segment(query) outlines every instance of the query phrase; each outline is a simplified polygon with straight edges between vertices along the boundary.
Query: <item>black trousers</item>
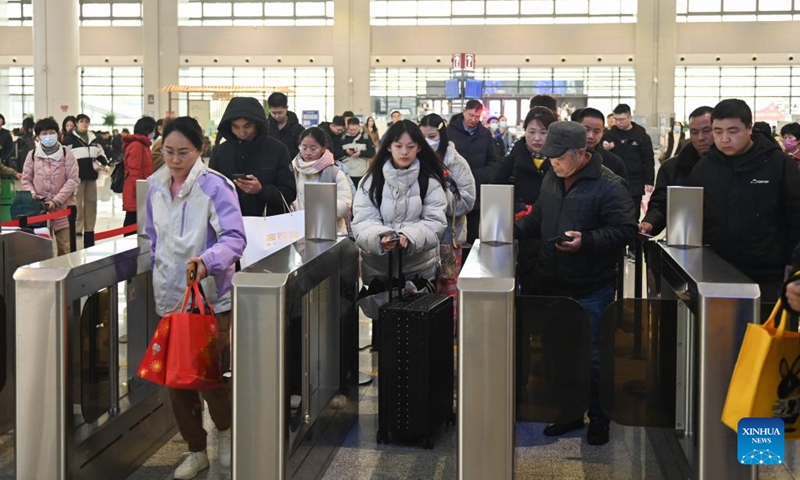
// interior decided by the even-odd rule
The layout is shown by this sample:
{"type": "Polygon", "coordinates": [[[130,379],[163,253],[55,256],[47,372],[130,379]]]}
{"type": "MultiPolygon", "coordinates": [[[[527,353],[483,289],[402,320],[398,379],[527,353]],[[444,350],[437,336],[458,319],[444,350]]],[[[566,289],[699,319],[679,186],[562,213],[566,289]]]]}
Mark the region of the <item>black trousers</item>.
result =
{"type": "MultiPolygon", "coordinates": [[[[123,227],[137,223],[137,212],[135,211],[128,211],[130,212],[126,212],[125,219],[124,217],[123,227]]],[[[136,233],[129,233],[124,236],[136,235],[134,234],[136,233]]]]}

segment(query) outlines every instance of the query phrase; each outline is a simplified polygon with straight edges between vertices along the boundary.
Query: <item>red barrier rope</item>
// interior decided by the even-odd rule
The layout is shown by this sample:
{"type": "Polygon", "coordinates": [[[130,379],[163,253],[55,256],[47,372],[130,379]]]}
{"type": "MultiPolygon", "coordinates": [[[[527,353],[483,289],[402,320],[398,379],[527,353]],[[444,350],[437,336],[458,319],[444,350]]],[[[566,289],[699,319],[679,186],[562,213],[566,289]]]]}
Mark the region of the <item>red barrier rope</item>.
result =
{"type": "Polygon", "coordinates": [[[103,240],[109,238],[130,233],[135,233],[137,230],[137,224],[133,224],[127,226],[103,232],[99,232],[95,234],[95,241],[103,240]]]}
{"type": "MultiPolygon", "coordinates": [[[[66,217],[70,215],[70,209],[66,209],[55,212],[47,214],[43,214],[34,216],[28,216],[27,219],[29,225],[59,218],[66,217]]],[[[5,227],[19,227],[20,223],[18,219],[16,219],[11,221],[3,222],[0,226],[5,227]]]]}

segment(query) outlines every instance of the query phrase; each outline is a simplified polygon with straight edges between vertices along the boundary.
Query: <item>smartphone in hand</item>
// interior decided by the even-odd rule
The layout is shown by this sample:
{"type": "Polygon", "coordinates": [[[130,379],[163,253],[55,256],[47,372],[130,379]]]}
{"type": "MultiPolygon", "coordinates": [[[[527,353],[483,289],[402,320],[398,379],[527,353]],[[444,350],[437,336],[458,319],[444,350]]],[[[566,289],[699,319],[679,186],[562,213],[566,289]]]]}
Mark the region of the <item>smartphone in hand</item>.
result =
{"type": "Polygon", "coordinates": [[[247,174],[236,173],[232,175],[233,180],[238,180],[249,179],[250,175],[248,174],[247,174]]]}
{"type": "Polygon", "coordinates": [[[561,244],[567,242],[571,242],[574,238],[565,234],[561,234],[561,235],[556,236],[549,239],[548,240],[549,243],[561,244]]]}

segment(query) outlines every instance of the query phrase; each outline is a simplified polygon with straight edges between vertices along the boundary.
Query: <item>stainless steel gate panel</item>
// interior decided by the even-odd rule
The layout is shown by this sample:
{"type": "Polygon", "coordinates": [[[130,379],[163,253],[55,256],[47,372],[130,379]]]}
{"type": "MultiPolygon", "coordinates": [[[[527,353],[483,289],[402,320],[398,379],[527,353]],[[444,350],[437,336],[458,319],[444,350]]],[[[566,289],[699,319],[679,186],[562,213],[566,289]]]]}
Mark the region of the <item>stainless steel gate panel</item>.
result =
{"type": "Polygon", "coordinates": [[[30,312],[27,321],[17,321],[17,374],[21,381],[18,388],[17,447],[17,479],[62,478],[124,478],[175,433],[176,427],[165,391],[155,385],[130,381],[127,395],[119,395],[119,358],[114,347],[110,349],[109,366],[111,379],[108,386],[109,410],[94,421],[86,422],[74,409],[79,402],[75,395],[75,346],[80,343],[76,322],[80,315],[82,299],[108,287],[112,293],[109,342],[117,343],[116,291],[119,283],[130,280],[136,291],[128,297],[129,314],[144,315],[129,323],[128,377],[135,377],[135,370],[129,365],[137,365],[156,323],[150,286],[150,243],[144,239],[126,238],[100,244],[91,248],[19,269],[15,275],[18,305],[25,305],[30,312]]]}
{"type": "MultiPolygon", "coordinates": [[[[0,434],[4,433],[13,428],[15,417],[15,385],[16,381],[15,362],[15,323],[16,313],[15,294],[13,274],[21,266],[52,258],[53,254],[52,240],[19,231],[0,232],[0,262],[2,270],[2,283],[0,287],[0,294],[2,298],[0,304],[2,319],[0,323],[0,434]]],[[[27,315],[27,308],[20,311],[27,315]]]]}

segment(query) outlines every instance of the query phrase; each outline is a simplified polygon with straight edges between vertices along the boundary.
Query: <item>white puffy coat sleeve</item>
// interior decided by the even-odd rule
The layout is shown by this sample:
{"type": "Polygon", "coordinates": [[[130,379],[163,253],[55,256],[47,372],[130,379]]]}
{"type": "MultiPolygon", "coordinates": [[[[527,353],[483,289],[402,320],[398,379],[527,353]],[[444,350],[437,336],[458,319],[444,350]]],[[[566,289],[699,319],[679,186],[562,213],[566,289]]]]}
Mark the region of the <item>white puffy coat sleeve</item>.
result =
{"type": "Polygon", "coordinates": [[[336,177],[337,193],[337,218],[344,218],[351,212],[353,205],[353,201],[354,201],[350,184],[345,173],[339,170],[336,177]]]}
{"type": "Polygon", "coordinates": [[[391,233],[394,229],[388,227],[384,224],[378,207],[372,203],[367,192],[370,188],[372,176],[363,180],[357,189],[355,197],[353,201],[353,213],[354,217],[351,226],[357,246],[363,251],[371,254],[380,255],[385,254],[380,245],[380,240],[381,236],[391,233]]]}
{"type": "Polygon", "coordinates": [[[475,178],[467,161],[455,149],[451,143],[448,153],[451,148],[454,155],[451,161],[447,163],[447,167],[450,171],[450,177],[457,187],[459,193],[459,197],[456,201],[454,213],[453,210],[452,193],[448,191],[448,196],[447,215],[452,217],[465,215],[472,211],[474,207],[477,195],[475,178]]]}
{"type": "Polygon", "coordinates": [[[399,232],[407,237],[410,243],[406,253],[413,254],[433,249],[439,247],[439,240],[447,227],[447,223],[445,214],[447,198],[444,190],[440,183],[432,177],[429,181],[428,191],[422,203],[422,213],[419,221],[406,223],[399,232]]]}

